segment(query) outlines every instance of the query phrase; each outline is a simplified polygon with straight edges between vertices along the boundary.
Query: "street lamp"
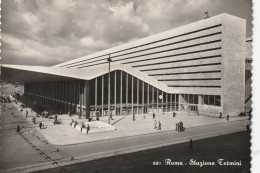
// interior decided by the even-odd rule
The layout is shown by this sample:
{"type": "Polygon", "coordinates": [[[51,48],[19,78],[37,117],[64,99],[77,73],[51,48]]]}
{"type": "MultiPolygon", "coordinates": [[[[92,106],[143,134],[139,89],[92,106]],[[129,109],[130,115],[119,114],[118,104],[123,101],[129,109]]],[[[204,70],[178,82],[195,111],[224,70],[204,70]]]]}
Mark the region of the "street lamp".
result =
{"type": "Polygon", "coordinates": [[[108,79],[108,124],[110,124],[110,62],[112,62],[111,57],[110,59],[110,55],[109,53],[109,58],[107,59],[109,66],[109,71],[108,76],[109,74],[108,79]]]}
{"type": "Polygon", "coordinates": [[[161,100],[162,111],[163,113],[163,103],[162,105],[163,99],[163,95],[159,95],[159,99],[161,100]]]}

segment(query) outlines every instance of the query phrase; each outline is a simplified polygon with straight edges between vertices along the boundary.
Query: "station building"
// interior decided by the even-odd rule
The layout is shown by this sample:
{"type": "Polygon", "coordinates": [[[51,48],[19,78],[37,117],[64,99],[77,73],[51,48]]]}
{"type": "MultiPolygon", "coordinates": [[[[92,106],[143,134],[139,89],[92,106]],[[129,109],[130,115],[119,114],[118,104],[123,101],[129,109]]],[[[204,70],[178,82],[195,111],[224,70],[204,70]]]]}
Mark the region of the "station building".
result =
{"type": "Polygon", "coordinates": [[[2,70],[4,79],[23,82],[25,95],[30,95],[44,102],[52,103],[54,109],[59,111],[76,113],[86,117],[90,116],[127,115],[179,111],[193,112],[200,114],[218,116],[221,111],[225,115],[236,115],[245,110],[246,105],[251,100],[251,39],[246,39],[246,20],[226,14],[212,17],[161,33],[79,58],[49,67],[37,66],[12,65],[4,64],[2,70]]]}

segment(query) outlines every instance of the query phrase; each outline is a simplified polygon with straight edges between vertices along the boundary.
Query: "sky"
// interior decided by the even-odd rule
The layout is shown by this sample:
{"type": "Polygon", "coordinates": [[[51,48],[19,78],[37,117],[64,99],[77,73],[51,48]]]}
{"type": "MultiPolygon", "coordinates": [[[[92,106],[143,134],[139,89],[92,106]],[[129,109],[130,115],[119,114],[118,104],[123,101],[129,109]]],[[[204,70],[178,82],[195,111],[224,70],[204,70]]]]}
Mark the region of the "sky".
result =
{"type": "Polygon", "coordinates": [[[205,17],[205,11],[208,11],[210,16],[226,13],[240,17],[247,20],[247,37],[252,37],[252,4],[251,0],[2,0],[2,5],[1,32],[2,40],[1,51],[2,63],[7,64],[33,65],[48,66],[54,65],[119,45],[178,27],[201,20],[205,17]]]}

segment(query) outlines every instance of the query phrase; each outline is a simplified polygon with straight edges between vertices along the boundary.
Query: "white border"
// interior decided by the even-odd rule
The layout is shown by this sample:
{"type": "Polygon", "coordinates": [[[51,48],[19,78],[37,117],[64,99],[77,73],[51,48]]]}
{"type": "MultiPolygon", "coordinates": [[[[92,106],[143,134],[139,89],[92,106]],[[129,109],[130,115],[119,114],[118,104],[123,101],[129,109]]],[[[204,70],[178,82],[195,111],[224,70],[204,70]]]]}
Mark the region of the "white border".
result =
{"type": "Polygon", "coordinates": [[[253,0],[253,98],[253,110],[252,127],[253,129],[251,143],[252,144],[251,149],[251,159],[252,157],[251,165],[251,169],[252,173],[259,173],[260,171],[260,139],[259,135],[260,127],[260,115],[259,117],[260,109],[260,89],[259,91],[260,85],[260,76],[258,76],[260,72],[260,58],[259,60],[260,52],[260,1],[258,0],[253,0]]]}

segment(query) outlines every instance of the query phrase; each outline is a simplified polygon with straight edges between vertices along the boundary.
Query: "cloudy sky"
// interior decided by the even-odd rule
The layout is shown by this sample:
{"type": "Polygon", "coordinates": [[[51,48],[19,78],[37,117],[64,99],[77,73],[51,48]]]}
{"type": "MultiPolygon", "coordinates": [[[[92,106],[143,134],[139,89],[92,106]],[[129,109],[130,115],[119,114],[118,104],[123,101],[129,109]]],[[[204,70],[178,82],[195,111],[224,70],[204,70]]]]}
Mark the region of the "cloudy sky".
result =
{"type": "Polygon", "coordinates": [[[2,0],[2,55],[3,63],[7,64],[48,65],[53,65],[76,58],[102,50],[134,40],[165,31],[180,26],[203,19],[205,16],[204,12],[208,10],[210,16],[226,13],[234,15],[243,18],[247,19],[247,36],[251,38],[252,32],[252,5],[251,0],[2,0]]]}

